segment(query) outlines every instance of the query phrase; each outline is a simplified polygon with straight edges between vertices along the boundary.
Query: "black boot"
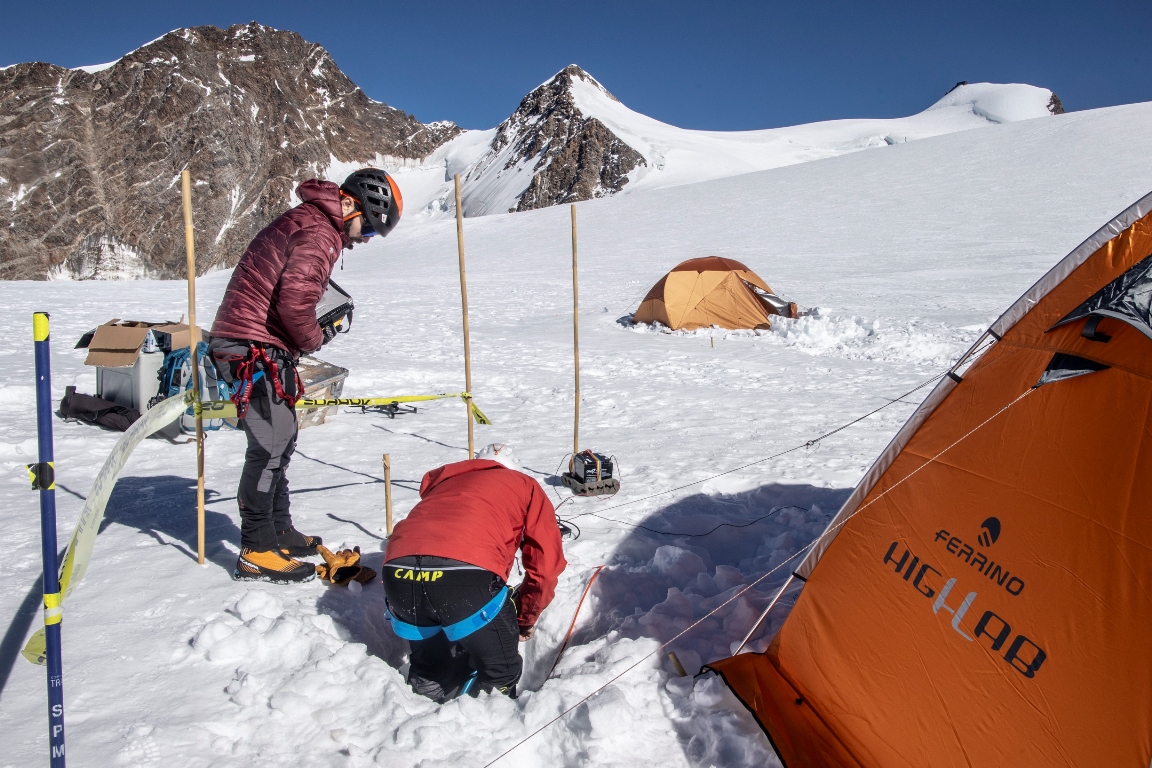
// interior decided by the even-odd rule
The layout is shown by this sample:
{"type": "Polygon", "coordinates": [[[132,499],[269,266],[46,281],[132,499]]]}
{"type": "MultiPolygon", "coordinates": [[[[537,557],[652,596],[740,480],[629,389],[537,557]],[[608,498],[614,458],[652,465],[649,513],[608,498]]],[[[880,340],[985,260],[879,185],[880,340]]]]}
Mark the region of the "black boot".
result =
{"type": "Polygon", "coordinates": [[[294,527],[284,531],[277,531],[278,544],[281,552],[290,557],[309,557],[318,555],[317,547],[322,543],[322,538],[318,536],[307,536],[299,532],[294,527]]]}

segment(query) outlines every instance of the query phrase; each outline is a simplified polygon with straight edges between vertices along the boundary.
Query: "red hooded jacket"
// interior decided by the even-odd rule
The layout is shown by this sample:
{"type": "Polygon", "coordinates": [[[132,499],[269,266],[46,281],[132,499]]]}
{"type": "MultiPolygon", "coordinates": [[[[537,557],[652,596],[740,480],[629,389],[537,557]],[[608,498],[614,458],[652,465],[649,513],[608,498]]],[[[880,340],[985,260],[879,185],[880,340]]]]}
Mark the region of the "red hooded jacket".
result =
{"type": "Polygon", "coordinates": [[[403,521],[397,523],[387,545],[385,561],[415,555],[427,555],[450,558],[471,564],[508,578],[517,549],[521,550],[526,575],[520,589],[517,621],[522,628],[533,626],[544,609],[553,599],[558,577],[566,565],[554,509],[544,490],[534,479],[491,460],[477,459],[453,463],[430,471],[424,476],[420,490],[421,500],[403,521]]]}
{"type": "Polygon", "coordinates": [[[315,308],[325,291],[334,265],[342,250],[352,246],[344,232],[338,185],[313,179],[302,184],[295,190],[302,203],[279,217],[261,231],[251,243],[234,270],[211,330],[213,336],[262,342],[281,348],[295,358],[303,352],[316,351],[322,346],[323,334],[315,317],[315,308]]]}

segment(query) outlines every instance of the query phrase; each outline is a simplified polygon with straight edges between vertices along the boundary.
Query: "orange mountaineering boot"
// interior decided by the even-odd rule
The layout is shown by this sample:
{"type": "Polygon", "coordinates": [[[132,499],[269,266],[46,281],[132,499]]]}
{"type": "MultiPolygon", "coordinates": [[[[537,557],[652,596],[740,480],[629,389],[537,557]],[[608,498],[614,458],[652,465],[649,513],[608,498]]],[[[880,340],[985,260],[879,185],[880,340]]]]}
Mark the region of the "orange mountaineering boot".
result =
{"type": "Polygon", "coordinates": [[[317,574],[313,565],[285,557],[281,552],[275,550],[265,551],[256,551],[246,548],[241,550],[233,576],[234,580],[256,580],[277,583],[300,583],[312,580],[317,574]]]}

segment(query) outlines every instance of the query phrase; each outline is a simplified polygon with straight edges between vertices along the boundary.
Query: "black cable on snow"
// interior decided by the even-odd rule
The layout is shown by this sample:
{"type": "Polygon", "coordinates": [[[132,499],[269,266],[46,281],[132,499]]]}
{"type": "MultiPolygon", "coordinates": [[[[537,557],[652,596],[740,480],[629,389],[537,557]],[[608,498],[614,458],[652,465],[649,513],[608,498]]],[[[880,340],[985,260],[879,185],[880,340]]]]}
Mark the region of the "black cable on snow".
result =
{"type": "MultiPolygon", "coordinates": [[[[759,459],[720,473],[678,486],[664,490],[636,499],[617,504],[599,511],[604,512],[620,508],[695,486],[778,458],[804,448],[810,448],[822,441],[860,422],[893,405],[947,375],[948,371],[944,371],[923,382],[907,392],[865,414],[805,442],[779,452],[765,458],[759,459]]],[[[593,516],[608,520],[596,512],[589,511],[573,515],[571,519],[587,516],[593,516]]],[[[634,524],[611,520],[619,523],[636,527],[644,527],[634,524]]],[[[653,531],[657,533],[664,533],[659,531],[653,531]]]]}

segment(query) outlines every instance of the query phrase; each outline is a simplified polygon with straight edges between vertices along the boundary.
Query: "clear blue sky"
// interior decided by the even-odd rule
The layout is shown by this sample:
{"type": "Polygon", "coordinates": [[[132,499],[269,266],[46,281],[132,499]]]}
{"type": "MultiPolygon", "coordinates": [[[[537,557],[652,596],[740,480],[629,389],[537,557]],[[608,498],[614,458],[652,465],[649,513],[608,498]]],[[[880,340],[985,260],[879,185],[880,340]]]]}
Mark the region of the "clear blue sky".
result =
{"type": "Polygon", "coordinates": [[[176,27],[211,24],[223,27],[252,20],[298,33],[328,49],[340,67],[371,96],[429,121],[447,118],[469,128],[491,128],[507,116],[527,92],[569,63],[579,63],[631,108],[680,127],[725,130],[762,128],[847,117],[893,117],[915,113],[928,106],[959,80],[1028,83],[1054,89],[1069,111],[1152,100],[1152,0],[1119,0],[1024,2],[839,1],[833,2],[663,2],[631,0],[367,2],[278,0],[274,2],[77,2],[57,0],[53,2],[7,2],[0,27],[0,65],[36,59],[71,66],[108,62],[176,27]]]}

